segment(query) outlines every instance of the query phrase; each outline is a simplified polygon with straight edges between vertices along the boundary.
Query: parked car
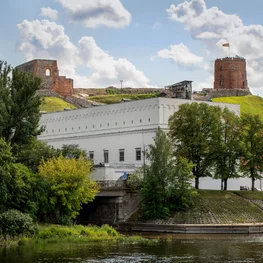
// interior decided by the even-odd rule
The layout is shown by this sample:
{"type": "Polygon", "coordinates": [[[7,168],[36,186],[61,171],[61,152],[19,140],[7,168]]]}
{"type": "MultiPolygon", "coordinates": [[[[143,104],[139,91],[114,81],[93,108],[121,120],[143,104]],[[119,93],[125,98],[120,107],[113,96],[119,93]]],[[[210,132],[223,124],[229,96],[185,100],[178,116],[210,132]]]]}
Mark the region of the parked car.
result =
{"type": "Polygon", "coordinates": [[[240,186],[240,190],[250,190],[248,186],[240,186]]]}

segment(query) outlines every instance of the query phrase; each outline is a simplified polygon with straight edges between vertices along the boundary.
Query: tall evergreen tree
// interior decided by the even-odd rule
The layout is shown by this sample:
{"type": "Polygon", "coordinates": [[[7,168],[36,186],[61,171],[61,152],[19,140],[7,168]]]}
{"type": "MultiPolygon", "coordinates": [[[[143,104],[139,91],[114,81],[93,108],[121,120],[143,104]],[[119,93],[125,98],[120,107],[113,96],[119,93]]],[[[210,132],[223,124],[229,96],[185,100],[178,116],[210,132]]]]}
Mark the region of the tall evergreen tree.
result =
{"type": "Polygon", "coordinates": [[[30,138],[35,137],[40,134],[41,130],[39,127],[40,111],[39,107],[41,103],[40,97],[36,96],[36,92],[39,88],[41,83],[41,79],[30,74],[13,69],[4,62],[0,62],[0,133],[0,137],[3,137],[6,141],[10,142],[14,149],[27,143],[30,138]]]}

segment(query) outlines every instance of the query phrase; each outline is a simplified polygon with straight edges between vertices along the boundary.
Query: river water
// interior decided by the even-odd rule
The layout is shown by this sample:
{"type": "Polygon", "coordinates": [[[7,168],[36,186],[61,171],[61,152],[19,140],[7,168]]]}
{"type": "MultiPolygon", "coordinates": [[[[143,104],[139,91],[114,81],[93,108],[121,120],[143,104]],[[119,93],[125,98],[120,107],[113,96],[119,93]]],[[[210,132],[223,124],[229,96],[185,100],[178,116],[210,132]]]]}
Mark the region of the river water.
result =
{"type": "Polygon", "coordinates": [[[246,262],[263,262],[263,235],[198,235],[164,235],[160,242],[149,245],[106,244],[70,244],[66,243],[56,244],[39,244],[15,247],[11,248],[0,248],[0,263],[76,263],[123,263],[127,262],[140,263],[145,262],[154,263],[195,262],[197,263],[210,262],[214,263],[221,262],[241,263],[246,262]]]}

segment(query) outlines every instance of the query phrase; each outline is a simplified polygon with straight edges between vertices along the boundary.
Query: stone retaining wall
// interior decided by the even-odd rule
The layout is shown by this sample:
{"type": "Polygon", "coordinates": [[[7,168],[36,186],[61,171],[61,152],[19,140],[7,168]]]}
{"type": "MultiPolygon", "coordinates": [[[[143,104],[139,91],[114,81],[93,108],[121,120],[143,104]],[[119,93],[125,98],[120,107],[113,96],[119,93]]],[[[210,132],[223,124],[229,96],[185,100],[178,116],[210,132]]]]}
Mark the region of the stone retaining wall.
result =
{"type": "Polygon", "coordinates": [[[163,225],[152,224],[138,223],[121,223],[118,225],[118,229],[124,231],[152,232],[170,233],[187,234],[248,234],[263,233],[263,223],[255,224],[242,224],[220,225],[163,225]]]}

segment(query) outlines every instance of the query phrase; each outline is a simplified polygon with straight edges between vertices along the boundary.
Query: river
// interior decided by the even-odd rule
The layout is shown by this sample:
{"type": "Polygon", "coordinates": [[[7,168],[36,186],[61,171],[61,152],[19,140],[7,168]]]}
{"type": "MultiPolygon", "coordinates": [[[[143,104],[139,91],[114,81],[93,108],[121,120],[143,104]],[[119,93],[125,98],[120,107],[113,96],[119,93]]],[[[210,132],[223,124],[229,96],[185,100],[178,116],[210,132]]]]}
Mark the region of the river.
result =
{"type": "Polygon", "coordinates": [[[106,244],[71,244],[67,243],[57,244],[38,244],[7,248],[0,248],[0,262],[3,263],[98,263],[123,263],[127,262],[140,263],[144,262],[155,263],[166,263],[193,262],[197,263],[210,262],[212,263],[221,262],[241,263],[263,262],[263,235],[167,235],[162,235],[160,242],[149,245],[106,244]]]}

